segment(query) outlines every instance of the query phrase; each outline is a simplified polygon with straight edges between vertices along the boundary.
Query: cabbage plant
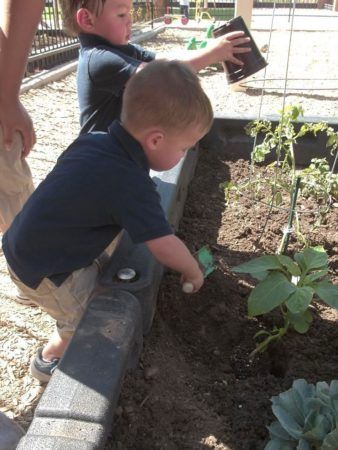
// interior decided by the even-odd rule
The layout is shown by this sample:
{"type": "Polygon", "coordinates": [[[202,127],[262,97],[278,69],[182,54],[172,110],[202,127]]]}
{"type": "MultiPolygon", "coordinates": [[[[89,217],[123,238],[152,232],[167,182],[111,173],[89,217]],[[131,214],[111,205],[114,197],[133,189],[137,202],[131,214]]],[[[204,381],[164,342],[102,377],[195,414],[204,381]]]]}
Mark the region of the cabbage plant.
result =
{"type": "Polygon", "coordinates": [[[264,450],[313,450],[317,449],[326,450],[338,450],[338,380],[332,380],[329,386],[326,382],[319,382],[315,385],[307,383],[304,379],[298,379],[293,382],[292,388],[278,395],[271,398],[272,404],[272,410],[277,420],[268,427],[270,439],[264,450]]]}

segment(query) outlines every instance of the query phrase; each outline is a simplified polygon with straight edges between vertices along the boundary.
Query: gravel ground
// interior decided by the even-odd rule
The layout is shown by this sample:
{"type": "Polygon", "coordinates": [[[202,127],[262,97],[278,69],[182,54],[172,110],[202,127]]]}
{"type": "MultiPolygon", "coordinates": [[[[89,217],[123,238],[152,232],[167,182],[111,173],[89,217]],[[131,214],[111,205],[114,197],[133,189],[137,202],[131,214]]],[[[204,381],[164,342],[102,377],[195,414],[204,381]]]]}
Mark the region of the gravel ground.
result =
{"type": "MultiPolygon", "coordinates": [[[[262,70],[247,80],[246,86],[250,87],[244,92],[235,92],[227,84],[225,75],[220,65],[209,67],[200,73],[202,84],[211,99],[215,113],[231,115],[246,115],[257,117],[261,107],[261,115],[277,114],[282,109],[285,80],[287,76],[287,88],[285,100],[287,104],[302,104],[306,116],[325,116],[329,118],[337,118],[338,112],[338,64],[336,56],[338,32],[308,32],[294,31],[292,35],[289,62],[287,67],[289,40],[289,33],[284,31],[273,31],[270,39],[270,33],[265,31],[251,32],[259,49],[269,47],[268,53],[262,53],[268,61],[266,72],[262,70]],[[263,78],[270,81],[265,82],[265,89],[262,94],[263,78]]],[[[166,56],[177,55],[190,37],[194,36],[204,38],[204,33],[180,30],[175,30],[158,36],[147,46],[162,53],[166,56]]]]}
{"type": "MultiPolygon", "coordinates": [[[[46,315],[37,308],[26,308],[12,301],[15,291],[8,277],[2,251],[0,251],[0,349],[0,409],[26,429],[31,421],[35,406],[44,389],[28,375],[29,360],[38,347],[42,345],[51,331],[53,323],[46,315]]],[[[328,32],[293,32],[288,78],[300,78],[297,82],[288,83],[288,87],[297,87],[298,91],[287,91],[286,102],[301,104],[305,111],[306,116],[325,116],[331,119],[338,118],[338,81],[324,81],[319,78],[336,78],[338,71],[336,56],[338,31],[328,32]],[[304,81],[308,78],[320,80],[315,81],[304,81]],[[324,88],[330,90],[318,90],[324,88]]],[[[32,90],[22,96],[23,102],[33,118],[37,134],[37,143],[28,160],[31,167],[35,183],[39,183],[53,166],[58,156],[77,135],[79,130],[77,102],[75,82],[75,73],[64,79],[37,90],[32,90]]],[[[283,90],[276,90],[276,86],[283,89],[286,70],[289,33],[274,30],[269,47],[269,63],[266,73],[266,79],[281,78],[280,81],[267,82],[266,87],[274,87],[261,95],[261,80],[264,76],[263,70],[253,78],[252,87],[244,92],[235,92],[227,86],[225,75],[220,66],[214,66],[201,72],[201,81],[213,104],[215,113],[244,116],[258,116],[261,108],[261,115],[276,114],[283,106],[283,90]]],[[[168,30],[144,45],[170,57],[177,57],[189,38],[193,36],[203,37],[203,33],[180,30],[168,30]]],[[[252,32],[257,45],[261,48],[269,43],[269,33],[264,31],[252,32]]]]}

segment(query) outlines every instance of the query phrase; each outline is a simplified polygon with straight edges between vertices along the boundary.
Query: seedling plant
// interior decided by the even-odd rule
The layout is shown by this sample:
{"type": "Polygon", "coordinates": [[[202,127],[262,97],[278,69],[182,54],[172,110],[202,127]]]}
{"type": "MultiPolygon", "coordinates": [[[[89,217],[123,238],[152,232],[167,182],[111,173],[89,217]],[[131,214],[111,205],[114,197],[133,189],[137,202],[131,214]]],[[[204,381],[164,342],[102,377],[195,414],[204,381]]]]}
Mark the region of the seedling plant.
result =
{"type": "Polygon", "coordinates": [[[316,123],[304,123],[297,130],[295,125],[299,118],[305,114],[301,106],[290,105],[278,112],[282,115],[279,123],[275,126],[268,120],[257,120],[249,123],[246,128],[247,134],[256,139],[264,134],[264,140],[259,144],[255,145],[251,154],[251,177],[239,186],[231,182],[222,184],[225,192],[226,201],[230,201],[230,193],[235,193],[236,200],[245,191],[249,191],[253,199],[260,200],[267,192],[261,188],[266,185],[271,193],[270,204],[279,207],[283,201],[283,192],[291,195],[297,177],[301,178],[300,188],[302,196],[307,197],[311,196],[323,204],[330,204],[338,199],[338,174],[333,173],[334,168],[330,169],[326,158],[312,160],[308,168],[301,170],[297,170],[294,146],[301,137],[308,135],[316,136],[320,133],[325,133],[327,137],[326,146],[334,156],[338,148],[338,133],[326,123],[322,122],[316,123]],[[255,165],[264,163],[270,154],[274,154],[275,161],[267,166],[275,176],[261,176],[255,172],[255,165]]]}
{"type": "Polygon", "coordinates": [[[307,333],[312,321],[310,306],[316,297],[332,307],[338,309],[338,286],[333,285],[328,276],[328,257],[323,247],[313,247],[294,254],[293,258],[281,254],[261,256],[233,268],[235,273],[247,273],[259,281],[248,297],[248,315],[252,317],[267,314],[279,306],[284,324],[280,327],[275,326],[272,331],[262,330],[255,334],[255,338],[264,338],[258,344],[250,356],[252,357],[259,352],[263,352],[272,341],[278,340],[284,336],[290,327],[299,333],[307,333]]]}
{"type": "Polygon", "coordinates": [[[277,160],[272,165],[278,169],[276,173],[277,183],[288,191],[294,186],[296,177],[301,175],[302,179],[301,187],[304,188],[304,194],[309,195],[314,192],[318,199],[318,193],[322,192],[333,196],[337,195],[337,188],[338,175],[333,174],[329,169],[326,159],[316,160],[312,160],[309,169],[305,171],[297,171],[294,147],[298,139],[309,134],[316,136],[320,132],[326,134],[327,138],[326,147],[329,148],[332,155],[337,151],[338,145],[338,133],[333,130],[328,124],[323,122],[315,123],[305,123],[296,130],[295,124],[304,113],[302,107],[294,105],[289,105],[279,112],[282,116],[279,122],[274,128],[270,121],[262,120],[252,121],[246,128],[246,132],[252,137],[256,137],[263,134],[264,138],[261,144],[255,145],[251,155],[252,164],[259,163],[263,163],[268,155],[274,151],[277,160]]]}

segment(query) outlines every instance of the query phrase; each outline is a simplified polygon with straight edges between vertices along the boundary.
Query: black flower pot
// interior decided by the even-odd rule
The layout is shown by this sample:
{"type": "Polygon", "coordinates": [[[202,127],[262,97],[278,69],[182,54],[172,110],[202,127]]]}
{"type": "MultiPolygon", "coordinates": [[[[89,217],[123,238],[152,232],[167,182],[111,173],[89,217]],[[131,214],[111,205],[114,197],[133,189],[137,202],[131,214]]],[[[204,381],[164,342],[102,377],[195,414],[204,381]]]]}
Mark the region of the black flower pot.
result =
{"type": "Polygon", "coordinates": [[[227,79],[229,84],[237,82],[255,73],[264,68],[267,64],[266,60],[262,56],[245,23],[242,17],[238,16],[217,28],[213,30],[213,35],[215,38],[234,31],[243,31],[246,36],[250,37],[250,41],[242,46],[251,48],[251,52],[246,53],[234,55],[245,64],[240,66],[228,61],[224,61],[223,65],[227,75],[227,79]]]}

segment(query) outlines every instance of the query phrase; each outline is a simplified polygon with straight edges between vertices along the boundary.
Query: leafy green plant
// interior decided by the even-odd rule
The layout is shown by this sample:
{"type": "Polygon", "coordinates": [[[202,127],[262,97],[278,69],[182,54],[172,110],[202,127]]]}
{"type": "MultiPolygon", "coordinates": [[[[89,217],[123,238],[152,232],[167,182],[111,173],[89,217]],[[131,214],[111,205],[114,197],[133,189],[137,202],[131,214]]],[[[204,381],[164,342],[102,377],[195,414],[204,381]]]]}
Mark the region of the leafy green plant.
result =
{"type": "Polygon", "coordinates": [[[274,152],[277,160],[280,172],[275,181],[284,187],[293,186],[295,178],[300,175],[304,175],[302,182],[302,188],[309,195],[320,191],[335,196],[337,193],[337,178],[329,172],[328,165],[326,159],[322,159],[318,166],[318,161],[313,161],[308,171],[297,171],[296,166],[294,150],[294,146],[299,138],[309,134],[316,136],[320,132],[325,133],[327,137],[326,147],[330,149],[332,155],[338,148],[338,133],[325,122],[313,123],[305,123],[301,125],[297,131],[295,125],[300,116],[304,116],[304,112],[301,106],[293,105],[284,107],[284,111],[279,111],[281,118],[278,124],[275,127],[270,121],[264,120],[258,120],[250,122],[246,128],[247,134],[254,138],[260,135],[265,135],[262,143],[256,145],[253,150],[251,155],[252,163],[262,163],[270,153],[274,152]],[[283,175],[287,175],[288,183],[283,179],[283,175]],[[317,186],[317,189],[313,189],[314,182],[317,186]],[[323,176],[324,168],[326,174],[323,176]]]}
{"type": "Polygon", "coordinates": [[[299,172],[301,179],[301,187],[303,196],[307,197],[311,196],[317,199],[326,201],[331,195],[334,199],[338,199],[338,174],[332,173],[325,158],[319,159],[316,158],[311,160],[310,166],[299,172]]]}
{"type": "Polygon", "coordinates": [[[270,436],[270,440],[264,450],[312,450],[316,449],[327,450],[337,450],[338,446],[338,380],[332,380],[329,386],[326,382],[318,382],[315,386],[306,382],[304,379],[298,379],[293,382],[292,388],[278,395],[271,398],[272,404],[272,409],[277,421],[273,422],[268,428],[270,436]]]}
{"type": "Polygon", "coordinates": [[[299,333],[307,333],[313,318],[308,308],[315,296],[334,308],[338,309],[338,286],[333,285],[328,278],[328,256],[322,247],[307,248],[301,252],[295,253],[294,258],[284,255],[267,255],[255,258],[232,269],[235,273],[247,273],[260,281],[252,290],[248,299],[248,315],[252,317],[268,313],[279,306],[285,323],[281,328],[276,327],[271,331],[261,330],[256,334],[255,338],[265,337],[263,341],[257,344],[256,349],[251,353],[252,357],[258,352],[264,351],[271,341],[280,339],[287,331],[291,327],[299,333]]]}

